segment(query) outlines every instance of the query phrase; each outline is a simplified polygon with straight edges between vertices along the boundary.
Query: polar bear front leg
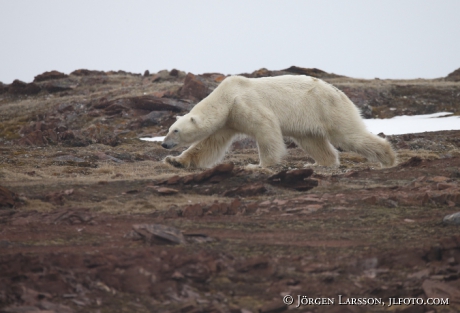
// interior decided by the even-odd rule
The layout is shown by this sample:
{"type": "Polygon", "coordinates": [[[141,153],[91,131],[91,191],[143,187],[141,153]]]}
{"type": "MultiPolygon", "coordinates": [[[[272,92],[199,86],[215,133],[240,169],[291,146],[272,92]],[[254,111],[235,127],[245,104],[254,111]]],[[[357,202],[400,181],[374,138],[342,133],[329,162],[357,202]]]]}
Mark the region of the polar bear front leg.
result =
{"type": "Polygon", "coordinates": [[[181,155],[176,157],[174,156],[169,156],[165,157],[164,162],[169,164],[175,167],[180,168],[184,168],[189,167],[189,164],[186,164],[183,159],[182,161],[181,159],[182,153],[181,155]]]}
{"type": "Polygon", "coordinates": [[[171,156],[167,156],[164,161],[176,167],[189,168],[207,168],[212,166],[219,162],[224,158],[225,154],[237,132],[229,129],[219,129],[216,133],[205,139],[192,145],[180,155],[176,157],[171,156]]]}
{"type": "Polygon", "coordinates": [[[258,166],[247,166],[250,168],[254,168],[258,167],[264,168],[278,164],[286,153],[286,149],[280,127],[267,127],[267,129],[263,129],[259,132],[259,136],[256,137],[257,145],[258,146],[260,162],[258,166]]]}

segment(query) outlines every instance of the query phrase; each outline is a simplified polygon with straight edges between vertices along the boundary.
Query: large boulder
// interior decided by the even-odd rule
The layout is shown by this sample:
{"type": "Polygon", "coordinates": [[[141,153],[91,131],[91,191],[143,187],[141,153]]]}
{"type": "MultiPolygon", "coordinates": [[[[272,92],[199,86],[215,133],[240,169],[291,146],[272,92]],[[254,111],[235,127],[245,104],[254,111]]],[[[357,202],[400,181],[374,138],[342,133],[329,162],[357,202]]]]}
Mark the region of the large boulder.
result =
{"type": "Polygon", "coordinates": [[[44,81],[57,79],[66,78],[69,76],[65,74],[54,70],[53,71],[45,72],[36,76],[35,75],[34,82],[40,82],[44,81]]]}
{"type": "Polygon", "coordinates": [[[331,73],[328,73],[319,69],[315,68],[305,68],[294,66],[292,66],[288,68],[281,71],[283,71],[291,73],[310,76],[318,78],[331,78],[344,77],[342,76],[331,73]]]}
{"type": "Polygon", "coordinates": [[[79,76],[95,76],[106,75],[106,73],[102,71],[89,70],[85,69],[78,69],[80,70],[76,70],[70,73],[70,75],[79,76]]]}
{"type": "Polygon", "coordinates": [[[38,94],[41,90],[40,86],[34,83],[26,83],[22,81],[18,80],[14,80],[13,83],[8,86],[8,91],[10,94],[19,95],[33,95],[38,94]]]}
{"type": "Polygon", "coordinates": [[[451,81],[457,82],[460,81],[460,68],[456,70],[449,74],[448,75],[446,78],[446,80],[451,81]]]}
{"type": "Polygon", "coordinates": [[[188,73],[185,78],[184,84],[180,92],[180,96],[184,98],[189,99],[196,102],[200,101],[209,95],[211,91],[207,85],[205,80],[191,73],[188,73]]]}

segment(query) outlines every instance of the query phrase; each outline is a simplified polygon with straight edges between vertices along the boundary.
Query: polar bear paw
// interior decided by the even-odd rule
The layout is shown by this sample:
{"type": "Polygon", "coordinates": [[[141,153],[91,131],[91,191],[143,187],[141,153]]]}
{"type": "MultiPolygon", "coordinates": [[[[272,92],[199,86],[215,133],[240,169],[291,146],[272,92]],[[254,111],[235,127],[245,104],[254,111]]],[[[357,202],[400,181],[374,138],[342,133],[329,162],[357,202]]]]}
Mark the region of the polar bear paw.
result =
{"type": "Polygon", "coordinates": [[[167,156],[164,160],[164,162],[173,166],[177,168],[184,168],[185,166],[177,160],[177,157],[171,156],[167,156]]]}

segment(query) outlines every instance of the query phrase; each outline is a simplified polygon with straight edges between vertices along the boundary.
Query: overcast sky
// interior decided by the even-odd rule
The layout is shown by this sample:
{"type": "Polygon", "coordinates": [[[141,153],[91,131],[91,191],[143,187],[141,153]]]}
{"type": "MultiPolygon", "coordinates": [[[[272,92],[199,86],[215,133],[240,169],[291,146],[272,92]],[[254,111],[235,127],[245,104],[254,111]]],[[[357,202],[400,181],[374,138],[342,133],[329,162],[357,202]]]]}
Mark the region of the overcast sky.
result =
{"type": "Polygon", "coordinates": [[[263,67],[274,70],[291,66],[314,67],[330,72],[360,78],[431,78],[442,77],[460,67],[460,0],[423,1],[417,0],[387,0],[383,1],[359,0],[300,0],[264,1],[242,0],[179,1],[169,0],[118,0],[0,0],[0,82],[10,83],[16,78],[30,83],[37,74],[54,69],[66,73],[81,68],[99,70],[123,70],[142,74],[147,68],[151,73],[173,68],[197,74],[208,72],[235,74],[253,71],[263,67]]]}

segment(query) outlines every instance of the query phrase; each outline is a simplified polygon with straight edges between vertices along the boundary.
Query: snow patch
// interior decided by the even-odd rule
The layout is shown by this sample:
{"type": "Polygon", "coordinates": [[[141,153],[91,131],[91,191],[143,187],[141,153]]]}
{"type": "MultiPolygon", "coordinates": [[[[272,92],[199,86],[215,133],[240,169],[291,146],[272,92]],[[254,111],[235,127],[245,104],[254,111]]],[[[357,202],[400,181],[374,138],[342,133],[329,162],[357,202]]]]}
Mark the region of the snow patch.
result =
{"type": "Polygon", "coordinates": [[[371,133],[377,134],[382,132],[386,135],[398,135],[411,133],[415,133],[454,130],[460,130],[460,116],[447,116],[454,113],[449,112],[439,112],[440,113],[410,116],[398,116],[388,119],[365,119],[364,122],[371,133]]]}
{"type": "Polygon", "coordinates": [[[165,136],[160,136],[158,137],[143,137],[139,139],[145,141],[158,142],[162,142],[164,140],[165,136]]]}

